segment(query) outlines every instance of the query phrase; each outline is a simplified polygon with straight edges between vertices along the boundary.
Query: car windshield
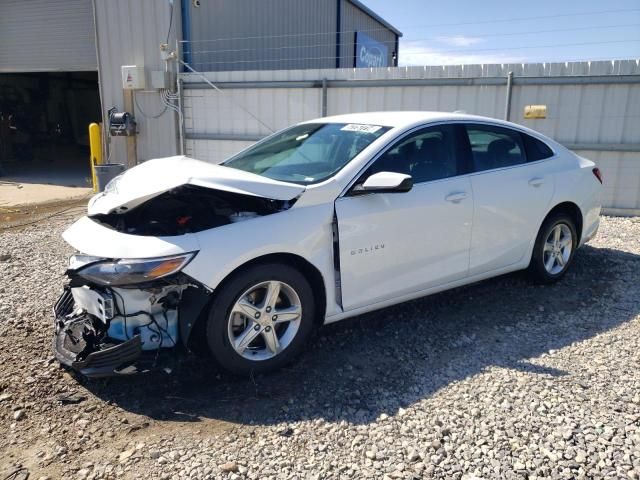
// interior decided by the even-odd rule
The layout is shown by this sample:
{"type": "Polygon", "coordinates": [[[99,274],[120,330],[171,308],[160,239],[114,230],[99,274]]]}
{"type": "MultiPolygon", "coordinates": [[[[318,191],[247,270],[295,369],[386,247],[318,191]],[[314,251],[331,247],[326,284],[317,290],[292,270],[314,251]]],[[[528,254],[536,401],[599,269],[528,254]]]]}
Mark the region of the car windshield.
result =
{"type": "Polygon", "coordinates": [[[223,165],[257,174],[273,179],[307,185],[320,182],[332,176],[343,167],[365,148],[390,128],[376,125],[335,123],[308,123],[295,126],[273,135],[264,141],[229,159],[223,165]]]}

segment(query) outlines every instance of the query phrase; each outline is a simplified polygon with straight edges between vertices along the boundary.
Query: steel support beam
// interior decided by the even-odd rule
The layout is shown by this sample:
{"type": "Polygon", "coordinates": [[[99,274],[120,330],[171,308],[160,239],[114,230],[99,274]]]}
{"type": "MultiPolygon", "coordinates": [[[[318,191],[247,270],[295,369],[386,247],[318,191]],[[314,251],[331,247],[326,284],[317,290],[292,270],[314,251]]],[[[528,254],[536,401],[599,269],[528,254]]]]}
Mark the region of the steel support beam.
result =
{"type": "Polygon", "coordinates": [[[510,119],[511,104],[512,94],[512,89],[514,77],[512,71],[509,71],[507,77],[506,88],[505,111],[504,116],[504,120],[509,121],[510,119]]]}
{"type": "Polygon", "coordinates": [[[264,138],[264,135],[241,134],[225,133],[185,133],[185,140],[203,140],[236,141],[245,141],[253,142],[258,141],[264,138]]]}
{"type": "MultiPolygon", "coordinates": [[[[217,87],[222,90],[227,89],[253,89],[268,88],[272,89],[279,88],[322,88],[322,81],[258,81],[256,82],[212,82],[217,87]]],[[[194,90],[211,89],[211,87],[208,83],[200,81],[189,81],[185,79],[183,86],[186,90],[194,90]]]]}
{"type": "MultiPolygon", "coordinates": [[[[504,77],[470,77],[466,78],[449,77],[445,78],[403,79],[342,80],[326,80],[327,88],[389,87],[426,86],[461,86],[490,85],[499,86],[507,84],[508,79],[504,77]]],[[[535,77],[513,77],[512,85],[574,85],[597,84],[635,84],[640,83],[640,75],[587,75],[583,76],[535,77]]],[[[214,82],[219,89],[249,89],[272,88],[323,88],[323,80],[311,80],[309,81],[259,81],[237,82],[214,82]]],[[[205,82],[199,81],[192,81],[185,75],[183,84],[185,89],[207,89],[211,87],[205,82]]]]}
{"type": "Polygon", "coordinates": [[[640,152],[640,144],[626,143],[577,143],[575,144],[563,143],[564,146],[572,150],[602,151],[621,152],[640,152]]]}
{"type": "Polygon", "coordinates": [[[323,78],[322,83],[322,94],[321,113],[322,117],[328,116],[327,115],[328,96],[327,85],[327,80],[323,78]]]}

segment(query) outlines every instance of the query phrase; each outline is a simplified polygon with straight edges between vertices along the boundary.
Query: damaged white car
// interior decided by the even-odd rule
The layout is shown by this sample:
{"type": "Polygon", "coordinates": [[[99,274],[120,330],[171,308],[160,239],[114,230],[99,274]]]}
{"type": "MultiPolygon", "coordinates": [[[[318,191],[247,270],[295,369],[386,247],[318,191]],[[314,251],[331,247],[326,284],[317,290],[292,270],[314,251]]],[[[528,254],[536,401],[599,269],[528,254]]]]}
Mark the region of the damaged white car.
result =
{"type": "Polygon", "coordinates": [[[577,248],[595,235],[599,222],[602,177],[593,162],[579,157],[551,139],[518,125],[470,115],[418,112],[383,112],[338,116],[302,123],[274,134],[217,166],[182,156],[152,160],[126,171],[89,202],[88,213],[65,232],[63,238],[79,252],[71,258],[68,270],[69,283],[55,307],[55,350],[59,361],[88,376],[103,376],[126,372],[147,352],[190,345],[195,339],[204,342],[219,365],[234,373],[263,372],[279,367],[301,353],[315,326],[516,270],[528,269],[535,280],[550,284],[565,275],[577,248]]]}

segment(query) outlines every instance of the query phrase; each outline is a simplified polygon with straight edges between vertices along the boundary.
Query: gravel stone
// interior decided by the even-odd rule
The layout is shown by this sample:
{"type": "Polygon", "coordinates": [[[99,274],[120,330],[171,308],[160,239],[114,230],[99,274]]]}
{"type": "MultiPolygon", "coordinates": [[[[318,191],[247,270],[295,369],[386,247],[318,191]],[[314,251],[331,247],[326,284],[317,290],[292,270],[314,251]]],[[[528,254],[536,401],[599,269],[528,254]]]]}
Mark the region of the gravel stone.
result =
{"type": "Polygon", "coordinates": [[[238,471],[238,467],[236,463],[234,462],[228,462],[221,465],[220,466],[220,470],[224,472],[234,472],[238,471]]]}
{"type": "Polygon", "coordinates": [[[518,272],[323,327],[298,362],[272,375],[237,379],[218,371],[205,359],[163,351],[158,356],[158,370],[140,376],[95,380],[83,379],[59,367],[51,352],[51,307],[62,290],[66,261],[72,251],[59,236],[77,212],[23,228],[0,230],[0,248],[7,259],[0,266],[0,479],[24,465],[32,478],[133,479],[389,479],[433,478],[444,479],[640,479],[640,225],[640,219],[604,217],[597,237],[577,252],[572,270],[555,286],[536,286],[518,272]]]}

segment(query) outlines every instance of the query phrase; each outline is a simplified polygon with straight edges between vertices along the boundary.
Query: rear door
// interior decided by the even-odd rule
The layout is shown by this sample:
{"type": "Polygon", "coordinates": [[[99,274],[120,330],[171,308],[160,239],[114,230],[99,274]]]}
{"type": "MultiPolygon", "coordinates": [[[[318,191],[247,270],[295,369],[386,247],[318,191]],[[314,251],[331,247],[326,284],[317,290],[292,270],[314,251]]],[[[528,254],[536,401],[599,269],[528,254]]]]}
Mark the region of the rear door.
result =
{"type": "Polygon", "coordinates": [[[343,305],[345,311],[408,294],[463,278],[467,275],[468,267],[473,201],[470,179],[461,171],[458,136],[463,128],[450,125],[441,125],[419,129],[404,137],[380,156],[355,183],[361,183],[372,174],[384,171],[412,174],[414,182],[413,190],[403,193],[374,193],[356,196],[346,195],[338,199],[335,204],[339,233],[339,244],[343,305]]]}
{"type": "Polygon", "coordinates": [[[505,127],[488,124],[470,124],[466,125],[473,173],[470,177],[474,196],[474,207],[469,276],[507,267],[522,260],[537,232],[540,222],[548,210],[554,191],[554,177],[548,173],[548,162],[553,154],[547,146],[548,155],[536,155],[530,145],[531,140],[536,140],[525,134],[505,127]]]}

